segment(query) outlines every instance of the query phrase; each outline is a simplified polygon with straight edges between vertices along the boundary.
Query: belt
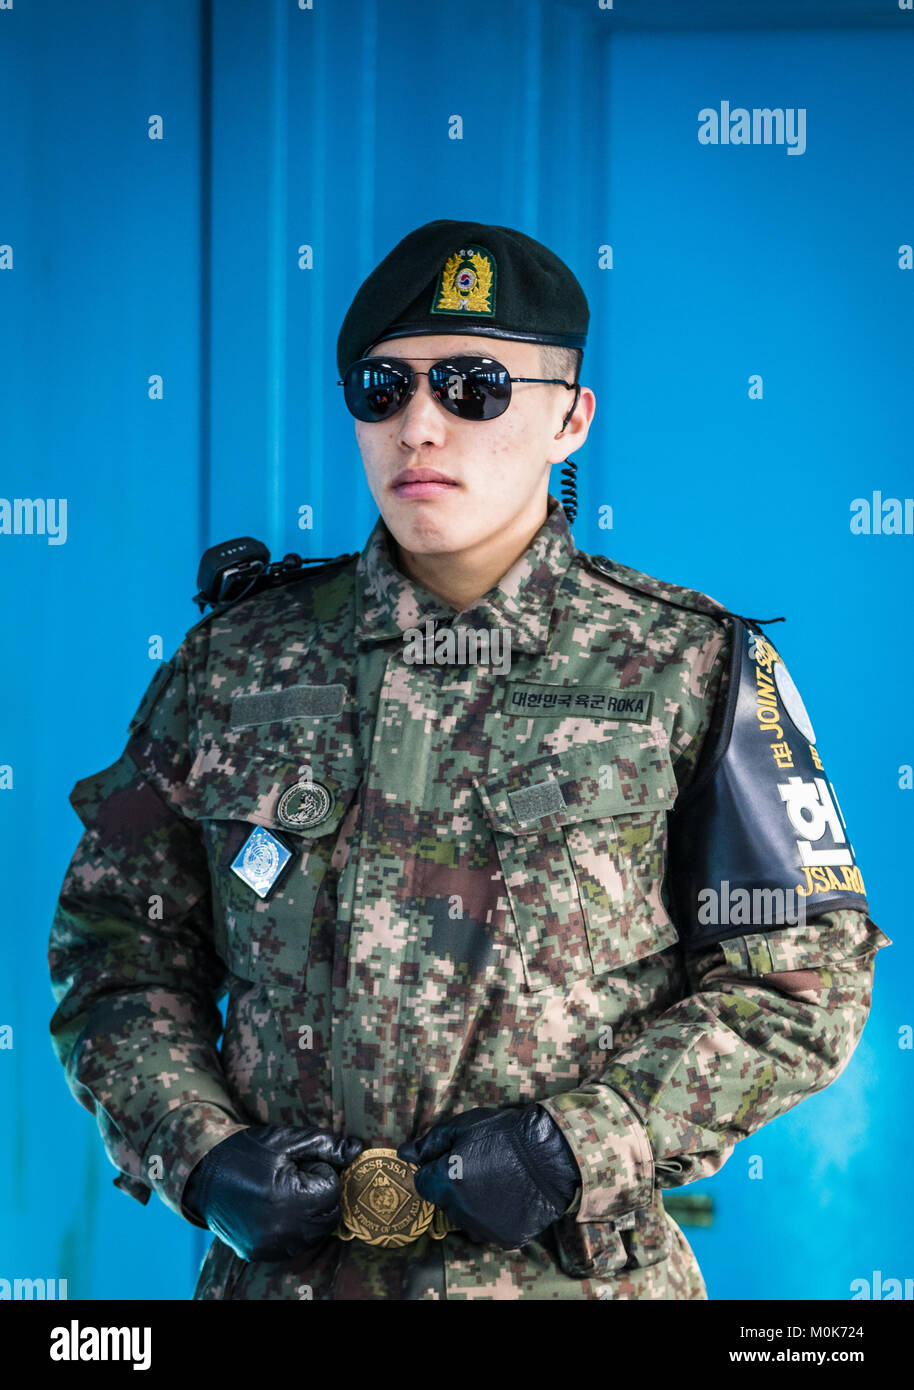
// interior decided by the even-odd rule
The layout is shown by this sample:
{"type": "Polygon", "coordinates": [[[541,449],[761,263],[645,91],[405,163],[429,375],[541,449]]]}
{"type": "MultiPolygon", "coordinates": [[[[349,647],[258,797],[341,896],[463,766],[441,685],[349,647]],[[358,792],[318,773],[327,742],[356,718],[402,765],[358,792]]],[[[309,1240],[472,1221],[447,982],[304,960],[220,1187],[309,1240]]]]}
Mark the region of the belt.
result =
{"type": "Polygon", "coordinates": [[[413,1242],[426,1233],[433,1239],[442,1239],[449,1231],[460,1229],[452,1224],[442,1209],[422,1199],[415,1189],[412,1177],[418,1166],[399,1158],[394,1148],[369,1148],[341,1173],[341,1221],[334,1234],[345,1241],[357,1238],[368,1244],[389,1247],[401,1247],[413,1242]]]}

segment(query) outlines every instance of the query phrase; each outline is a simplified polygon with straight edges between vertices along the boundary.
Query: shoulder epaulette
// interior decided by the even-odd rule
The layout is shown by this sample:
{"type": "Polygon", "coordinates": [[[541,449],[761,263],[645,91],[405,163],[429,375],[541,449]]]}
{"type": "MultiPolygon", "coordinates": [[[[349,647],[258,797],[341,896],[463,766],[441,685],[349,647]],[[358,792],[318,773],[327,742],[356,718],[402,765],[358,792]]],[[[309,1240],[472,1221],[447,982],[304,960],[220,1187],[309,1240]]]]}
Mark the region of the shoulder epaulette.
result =
{"type": "Polygon", "coordinates": [[[347,552],[334,557],[305,558],[290,552],[280,561],[270,563],[270,552],[263,543],[249,537],[242,537],[210,547],[202,556],[198,572],[198,591],[192,599],[203,612],[208,606],[212,609],[187,631],[192,632],[233,605],[258,593],[290,583],[357,558],[360,552],[347,552]]]}
{"type": "Polygon", "coordinates": [[[715,618],[739,617],[741,621],[750,626],[786,620],[782,617],[763,619],[753,619],[730,610],[716,600],[701,592],[663,581],[604,556],[578,552],[583,563],[592,570],[631,590],[689,611],[702,613],[715,618]]]}

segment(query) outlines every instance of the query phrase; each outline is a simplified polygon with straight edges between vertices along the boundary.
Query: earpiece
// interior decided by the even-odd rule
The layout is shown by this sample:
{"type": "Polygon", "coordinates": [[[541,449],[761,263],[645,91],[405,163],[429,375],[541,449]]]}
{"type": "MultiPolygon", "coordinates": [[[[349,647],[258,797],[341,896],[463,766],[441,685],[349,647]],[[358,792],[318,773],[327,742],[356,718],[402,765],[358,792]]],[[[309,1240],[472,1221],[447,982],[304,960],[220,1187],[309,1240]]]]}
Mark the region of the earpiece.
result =
{"type": "Polygon", "coordinates": [[[556,438],[562,433],[566,427],[576,408],[580,395],[580,382],[575,382],[575,396],[571,407],[563,420],[562,428],[556,438]]]}
{"type": "Polygon", "coordinates": [[[561,481],[562,504],[566,514],[569,525],[573,525],[576,516],[577,508],[576,477],[576,461],[569,457],[562,466],[561,481]]]}

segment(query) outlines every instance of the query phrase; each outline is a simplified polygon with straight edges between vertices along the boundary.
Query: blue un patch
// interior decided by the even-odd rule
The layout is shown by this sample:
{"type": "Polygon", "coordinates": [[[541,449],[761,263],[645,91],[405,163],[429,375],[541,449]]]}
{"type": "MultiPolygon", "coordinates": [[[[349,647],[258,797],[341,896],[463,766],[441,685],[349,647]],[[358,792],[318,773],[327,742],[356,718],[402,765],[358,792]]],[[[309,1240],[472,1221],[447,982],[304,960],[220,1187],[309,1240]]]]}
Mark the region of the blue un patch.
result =
{"type": "Polygon", "coordinates": [[[290,851],[279,839],[263,827],[258,826],[253,829],[230,866],[233,872],[245,882],[260,898],[266,898],[276,883],[292,856],[290,851]]]}

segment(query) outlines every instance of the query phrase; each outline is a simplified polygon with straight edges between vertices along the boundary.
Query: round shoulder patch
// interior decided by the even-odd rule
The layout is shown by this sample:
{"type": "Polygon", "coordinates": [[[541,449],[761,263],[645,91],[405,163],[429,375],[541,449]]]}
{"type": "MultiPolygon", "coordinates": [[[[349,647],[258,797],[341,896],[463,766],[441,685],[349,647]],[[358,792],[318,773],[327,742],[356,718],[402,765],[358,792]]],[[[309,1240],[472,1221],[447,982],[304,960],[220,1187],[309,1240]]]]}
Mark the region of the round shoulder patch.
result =
{"type": "Polygon", "coordinates": [[[774,669],[774,677],[776,686],[786,712],[797,729],[812,745],[816,740],[814,729],[798,690],[782,660],[777,660],[774,669]]]}

